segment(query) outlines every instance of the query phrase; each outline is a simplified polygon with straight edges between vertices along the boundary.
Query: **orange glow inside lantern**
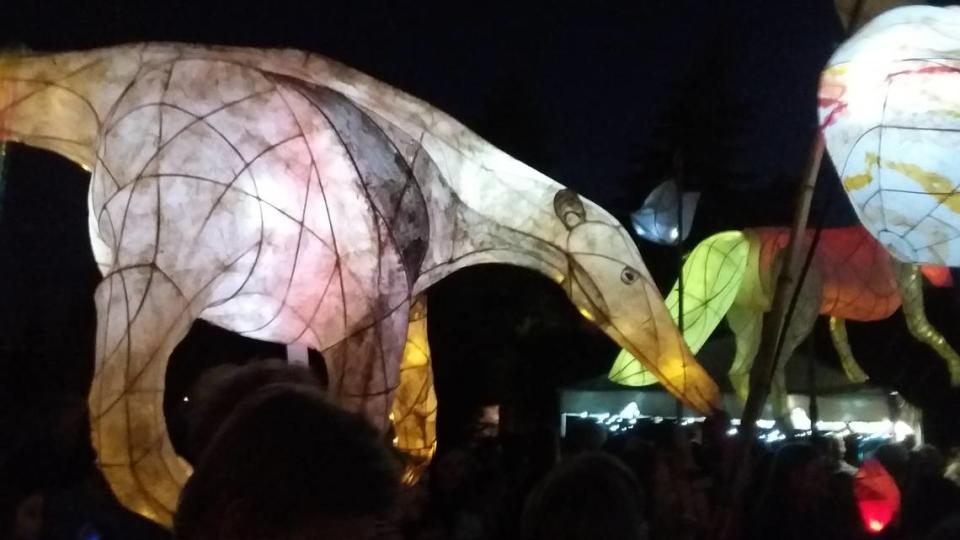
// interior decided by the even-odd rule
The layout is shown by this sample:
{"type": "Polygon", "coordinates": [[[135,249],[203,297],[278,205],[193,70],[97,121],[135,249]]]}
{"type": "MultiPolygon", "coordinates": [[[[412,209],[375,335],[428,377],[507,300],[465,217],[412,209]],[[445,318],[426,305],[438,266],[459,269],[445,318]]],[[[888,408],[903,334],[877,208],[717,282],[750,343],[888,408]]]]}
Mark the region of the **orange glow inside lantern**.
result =
{"type": "Polygon", "coordinates": [[[894,519],[900,508],[900,492],[894,480],[880,463],[875,458],[865,462],[858,471],[854,481],[854,491],[862,521],[867,531],[874,534],[884,531],[894,519]]]}
{"type": "Polygon", "coordinates": [[[922,265],[921,267],[921,271],[931,284],[937,287],[953,287],[953,282],[949,267],[944,266],[922,265]]]}

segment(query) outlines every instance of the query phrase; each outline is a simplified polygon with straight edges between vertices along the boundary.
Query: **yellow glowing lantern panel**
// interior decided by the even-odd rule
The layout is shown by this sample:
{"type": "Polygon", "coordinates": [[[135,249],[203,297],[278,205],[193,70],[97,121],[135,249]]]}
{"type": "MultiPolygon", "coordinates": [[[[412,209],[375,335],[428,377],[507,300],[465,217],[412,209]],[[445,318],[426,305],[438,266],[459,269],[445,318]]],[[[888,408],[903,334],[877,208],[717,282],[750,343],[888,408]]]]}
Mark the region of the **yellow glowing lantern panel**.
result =
{"type": "MultiPolygon", "coordinates": [[[[713,235],[699,244],[688,256],[683,266],[684,288],[684,324],[683,335],[691,351],[697,353],[724,316],[737,295],[746,266],[750,243],[741,232],[730,231],[713,235]]],[[[621,350],[608,377],[614,382],[630,386],[644,386],[657,383],[658,379],[626,350],[621,350]]],[[[675,284],[665,300],[673,320],[679,322],[679,284],[675,284]]]]}

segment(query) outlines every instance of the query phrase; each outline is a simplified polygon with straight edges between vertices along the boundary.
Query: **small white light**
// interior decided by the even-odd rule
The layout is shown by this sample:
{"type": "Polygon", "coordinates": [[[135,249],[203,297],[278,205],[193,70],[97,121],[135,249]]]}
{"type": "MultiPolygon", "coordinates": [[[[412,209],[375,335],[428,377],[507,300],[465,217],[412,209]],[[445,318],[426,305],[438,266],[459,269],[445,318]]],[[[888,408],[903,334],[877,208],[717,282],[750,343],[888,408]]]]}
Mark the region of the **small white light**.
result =
{"type": "Polygon", "coordinates": [[[847,427],[847,423],[840,421],[818,421],[816,424],[818,431],[827,432],[835,432],[845,430],[847,427]]]}
{"type": "Polygon", "coordinates": [[[629,402],[618,415],[620,417],[625,419],[636,418],[640,418],[640,413],[639,408],[636,402],[629,402]]]}
{"type": "Polygon", "coordinates": [[[901,420],[899,420],[893,424],[893,429],[896,442],[901,442],[909,436],[915,433],[911,426],[901,420]]]}
{"type": "Polygon", "coordinates": [[[799,407],[796,407],[791,411],[790,416],[791,423],[795,429],[805,431],[811,429],[811,421],[805,410],[799,407]]]}

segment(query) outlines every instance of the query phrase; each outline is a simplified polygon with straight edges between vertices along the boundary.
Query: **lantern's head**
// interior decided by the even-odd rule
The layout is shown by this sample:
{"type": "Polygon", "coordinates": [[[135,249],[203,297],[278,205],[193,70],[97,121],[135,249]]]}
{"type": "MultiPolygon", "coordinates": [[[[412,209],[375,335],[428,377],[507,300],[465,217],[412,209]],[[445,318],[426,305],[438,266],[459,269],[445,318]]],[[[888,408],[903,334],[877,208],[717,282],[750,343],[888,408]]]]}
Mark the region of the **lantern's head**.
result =
{"type": "Polygon", "coordinates": [[[614,218],[595,205],[585,208],[583,201],[571,190],[561,190],[555,196],[553,209],[567,231],[565,251],[568,264],[563,284],[565,290],[582,315],[599,327],[619,345],[628,351],[653,372],[664,386],[691,407],[704,413],[710,413],[718,401],[717,386],[697,362],[682,339],[641,257],[636,245],[627,232],[614,218]]]}
{"type": "Polygon", "coordinates": [[[960,154],[956,150],[960,143],[960,10],[923,6],[912,6],[891,10],[872,20],[835,52],[822,76],[819,95],[820,118],[827,150],[857,214],[868,230],[897,258],[904,262],[960,266],[960,154]]]}

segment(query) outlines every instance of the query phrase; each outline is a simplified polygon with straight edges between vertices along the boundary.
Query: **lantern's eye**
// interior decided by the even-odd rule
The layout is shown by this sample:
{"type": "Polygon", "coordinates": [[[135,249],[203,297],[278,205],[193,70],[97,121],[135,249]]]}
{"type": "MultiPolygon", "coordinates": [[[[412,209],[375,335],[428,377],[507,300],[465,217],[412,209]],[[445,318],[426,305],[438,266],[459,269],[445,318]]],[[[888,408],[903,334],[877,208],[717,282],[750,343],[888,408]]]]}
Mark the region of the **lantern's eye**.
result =
{"type": "Polygon", "coordinates": [[[625,267],[621,273],[621,279],[625,284],[629,285],[635,282],[639,277],[639,273],[635,270],[629,267],[625,267]]]}

